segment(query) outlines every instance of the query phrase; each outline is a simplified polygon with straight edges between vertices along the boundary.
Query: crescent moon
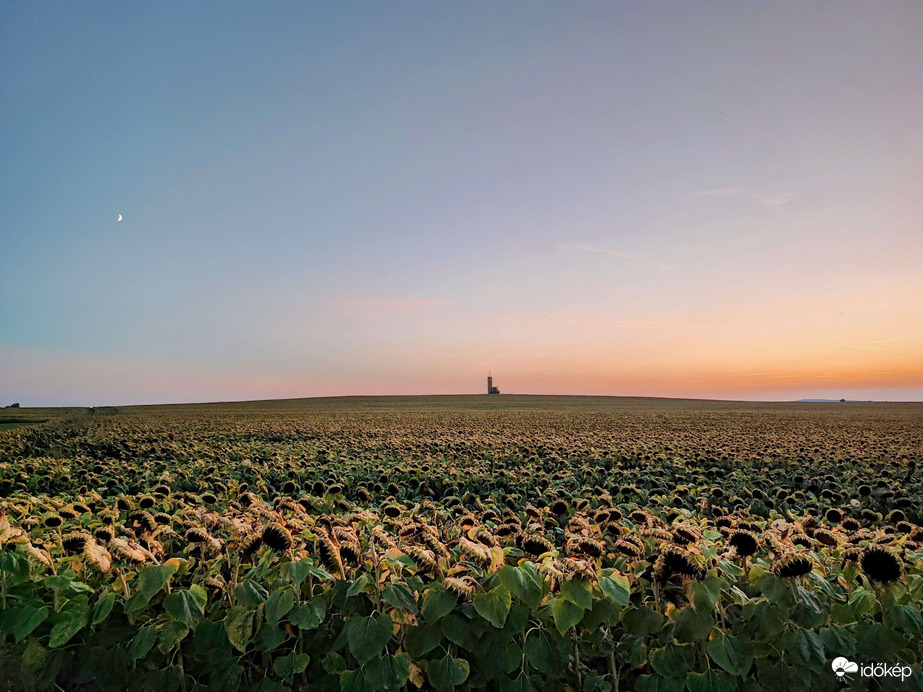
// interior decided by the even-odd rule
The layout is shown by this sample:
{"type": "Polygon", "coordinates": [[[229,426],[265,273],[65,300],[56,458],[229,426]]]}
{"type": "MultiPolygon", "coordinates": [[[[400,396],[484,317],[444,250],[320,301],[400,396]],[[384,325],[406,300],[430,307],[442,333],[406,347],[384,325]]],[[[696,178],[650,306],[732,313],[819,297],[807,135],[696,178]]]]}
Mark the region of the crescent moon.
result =
{"type": "Polygon", "coordinates": [[[117,221],[120,222],[123,220],[123,216],[120,214],[118,214],[118,216],[117,221]]]}

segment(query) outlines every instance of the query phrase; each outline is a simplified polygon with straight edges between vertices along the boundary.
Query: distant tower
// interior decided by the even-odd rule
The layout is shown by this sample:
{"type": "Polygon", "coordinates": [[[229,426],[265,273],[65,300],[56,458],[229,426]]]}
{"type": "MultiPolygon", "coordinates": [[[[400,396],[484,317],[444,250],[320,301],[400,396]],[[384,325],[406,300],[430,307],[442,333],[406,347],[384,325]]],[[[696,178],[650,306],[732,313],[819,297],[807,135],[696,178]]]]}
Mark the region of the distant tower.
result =
{"type": "Polygon", "coordinates": [[[491,394],[493,389],[492,382],[492,377],[489,375],[487,379],[487,394],[491,394]]]}

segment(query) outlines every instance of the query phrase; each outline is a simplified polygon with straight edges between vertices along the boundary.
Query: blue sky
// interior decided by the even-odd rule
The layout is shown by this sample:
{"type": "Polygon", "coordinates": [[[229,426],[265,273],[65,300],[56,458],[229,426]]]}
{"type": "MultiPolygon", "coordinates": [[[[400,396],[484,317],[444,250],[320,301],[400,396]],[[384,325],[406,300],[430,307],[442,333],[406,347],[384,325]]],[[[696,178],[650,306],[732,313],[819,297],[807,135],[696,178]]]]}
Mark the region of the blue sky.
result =
{"type": "Polygon", "coordinates": [[[477,392],[488,369],[504,391],[784,399],[801,397],[923,399],[923,206],[918,192],[923,181],[923,5],[915,2],[813,4],[775,3],[98,3],[90,5],[0,2],[0,292],[0,404],[93,404],[349,394],[477,392]]]}

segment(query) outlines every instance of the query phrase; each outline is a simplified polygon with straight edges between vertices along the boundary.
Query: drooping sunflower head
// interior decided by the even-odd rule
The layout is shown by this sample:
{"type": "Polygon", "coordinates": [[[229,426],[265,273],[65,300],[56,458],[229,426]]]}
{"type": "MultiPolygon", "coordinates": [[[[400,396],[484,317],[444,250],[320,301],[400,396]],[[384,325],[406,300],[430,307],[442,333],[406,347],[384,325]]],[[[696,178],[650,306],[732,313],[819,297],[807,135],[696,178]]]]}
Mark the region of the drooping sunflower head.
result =
{"type": "Polygon", "coordinates": [[[206,543],[209,539],[209,535],[207,530],[201,527],[192,527],[186,531],[185,538],[190,543],[206,543]]]}
{"type": "Polygon", "coordinates": [[[99,527],[94,531],[94,535],[97,540],[104,543],[110,541],[114,536],[114,532],[111,526],[105,525],[99,527]]]}
{"type": "Polygon", "coordinates": [[[814,531],[813,538],[818,542],[827,547],[835,547],[838,543],[837,536],[833,532],[826,529],[818,529],[814,531]]]}
{"type": "Polygon", "coordinates": [[[727,542],[735,549],[736,553],[742,557],[746,557],[754,555],[757,551],[759,546],[759,542],[756,536],[752,532],[742,529],[732,532],[727,542]]]}
{"type": "Polygon", "coordinates": [[[263,543],[262,534],[251,534],[242,540],[240,544],[240,552],[243,559],[248,559],[262,547],[263,543]]]}
{"type": "Polygon", "coordinates": [[[275,552],[284,552],[290,549],[293,545],[293,539],[291,534],[285,527],[278,523],[272,523],[265,526],[262,535],[262,542],[275,552]]]}
{"type": "Polygon", "coordinates": [[[72,533],[65,536],[62,541],[62,545],[65,551],[71,554],[77,554],[83,550],[87,542],[88,536],[82,533],[72,533]]]}
{"type": "Polygon", "coordinates": [[[693,577],[699,574],[700,569],[690,553],[681,547],[674,545],[668,545],[662,549],[654,563],[654,575],[657,580],[663,582],[675,576],[684,577],[693,577]]]}
{"type": "Polygon", "coordinates": [[[844,530],[850,532],[854,532],[860,530],[860,523],[854,518],[850,517],[846,517],[841,521],[841,525],[844,530]]]}
{"type": "Polygon", "coordinates": [[[402,511],[400,506],[392,503],[385,506],[383,510],[384,514],[388,517],[392,519],[399,517],[402,511]]]}
{"type": "Polygon", "coordinates": [[[792,552],[784,555],[776,561],[772,568],[773,573],[782,578],[796,578],[804,576],[810,573],[813,568],[813,562],[807,557],[801,553],[792,552]]]}
{"type": "Polygon", "coordinates": [[[466,599],[475,593],[478,583],[474,578],[468,575],[460,577],[446,577],[443,581],[445,588],[459,596],[466,599]]]}
{"type": "Polygon", "coordinates": [[[548,539],[541,535],[533,534],[523,538],[521,548],[527,553],[536,557],[552,550],[554,545],[548,539]]]}
{"type": "Polygon", "coordinates": [[[900,558],[894,550],[880,545],[873,545],[865,548],[860,559],[860,565],[863,571],[871,580],[882,583],[887,583],[895,581],[901,577],[903,571],[900,558]]]}

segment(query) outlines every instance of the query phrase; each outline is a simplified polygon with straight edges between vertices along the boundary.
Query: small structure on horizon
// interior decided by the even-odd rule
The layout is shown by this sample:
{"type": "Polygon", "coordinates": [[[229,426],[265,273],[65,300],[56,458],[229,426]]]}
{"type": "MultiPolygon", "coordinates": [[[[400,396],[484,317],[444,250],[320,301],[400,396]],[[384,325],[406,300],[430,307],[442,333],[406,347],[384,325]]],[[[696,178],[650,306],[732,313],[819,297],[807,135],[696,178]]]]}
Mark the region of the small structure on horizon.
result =
{"type": "Polygon", "coordinates": [[[492,381],[492,377],[489,373],[487,380],[487,390],[488,395],[495,394],[499,395],[500,393],[499,389],[493,385],[492,381]]]}

